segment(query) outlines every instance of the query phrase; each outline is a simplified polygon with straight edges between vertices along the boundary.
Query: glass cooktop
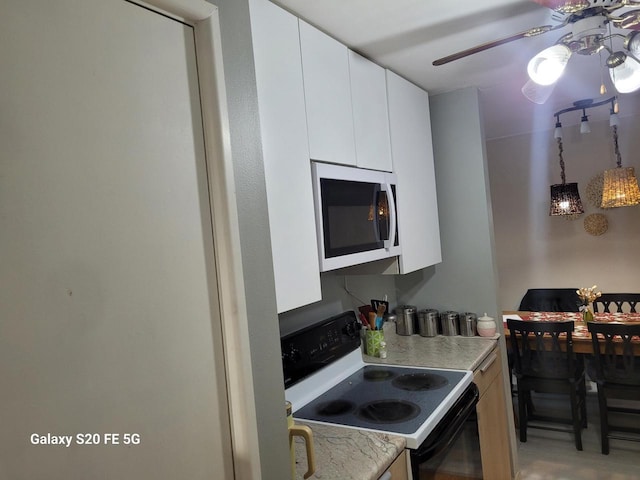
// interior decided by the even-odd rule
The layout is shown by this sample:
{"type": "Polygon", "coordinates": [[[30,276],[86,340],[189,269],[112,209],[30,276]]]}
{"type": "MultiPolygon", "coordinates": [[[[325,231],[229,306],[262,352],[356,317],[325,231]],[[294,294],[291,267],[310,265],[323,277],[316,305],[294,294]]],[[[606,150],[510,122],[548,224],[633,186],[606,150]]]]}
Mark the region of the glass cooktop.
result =
{"type": "Polygon", "coordinates": [[[462,381],[466,373],[462,371],[388,366],[384,365],[366,365],[295,412],[294,416],[299,419],[338,424],[347,426],[405,434],[410,434],[416,431],[442,403],[455,386],[462,381]]]}

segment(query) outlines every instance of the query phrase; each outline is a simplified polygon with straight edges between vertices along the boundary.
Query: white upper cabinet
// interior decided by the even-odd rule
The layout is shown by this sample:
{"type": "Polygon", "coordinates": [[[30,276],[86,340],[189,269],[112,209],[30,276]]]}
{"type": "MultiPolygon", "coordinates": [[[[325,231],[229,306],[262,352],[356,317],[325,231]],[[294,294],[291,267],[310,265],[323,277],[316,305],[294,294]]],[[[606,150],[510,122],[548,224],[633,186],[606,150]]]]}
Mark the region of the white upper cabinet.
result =
{"type": "Polygon", "coordinates": [[[430,116],[428,93],[394,73],[387,70],[387,89],[393,166],[397,177],[398,232],[403,251],[399,258],[400,273],[407,273],[442,262],[440,239],[430,116]]]}
{"type": "Polygon", "coordinates": [[[321,292],[311,174],[307,133],[298,22],[297,18],[267,0],[250,0],[250,8],[262,144],[263,153],[278,313],[286,311],[321,300],[321,292]]]}
{"type": "Polygon", "coordinates": [[[391,152],[385,71],[382,67],[352,51],[349,51],[349,61],[352,103],[357,165],[358,167],[378,170],[393,171],[391,152]]]}
{"type": "Polygon", "coordinates": [[[349,59],[347,47],[300,19],[300,44],[301,48],[310,157],[311,159],[356,166],[356,156],[353,119],[351,103],[351,91],[349,69],[349,59]]]}

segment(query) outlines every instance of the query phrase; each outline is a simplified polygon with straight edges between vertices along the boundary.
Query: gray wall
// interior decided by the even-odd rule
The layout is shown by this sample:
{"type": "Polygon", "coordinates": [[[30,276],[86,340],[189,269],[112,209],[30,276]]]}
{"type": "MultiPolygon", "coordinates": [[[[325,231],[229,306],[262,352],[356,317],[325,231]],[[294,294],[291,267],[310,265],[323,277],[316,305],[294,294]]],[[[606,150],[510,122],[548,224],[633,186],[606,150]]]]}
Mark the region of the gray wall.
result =
{"type": "MultiPolygon", "coordinates": [[[[438,205],[443,262],[420,272],[397,277],[396,284],[399,300],[420,307],[428,306],[441,310],[469,311],[481,314],[486,312],[497,320],[498,331],[503,332],[501,311],[498,306],[498,283],[490,190],[484,138],[478,92],[474,87],[432,97],[430,101],[438,205]]],[[[499,345],[502,355],[503,381],[506,386],[505,392],[506,412],[510,435],[512,472],[516,472],[518,464],[514,422],[511,407],[505,338],[500,336],[499,345]]]]}
{"type": "MultiPolygon", "coordinates": [[[[488,141],[487,148],[495,224],[497,262],[500,274],[500,307],[505,310],[516,310],[527,288],[572,288],[589,287],[596,283],[603,292],[640,292],[638,245],[640,233],[640,206],[602,210],[587,195],[587,186],[596,175],[616,165],[612,137],[608,121],[590,121],[592,132],[588,134],[579,134],[579,125],[569,125],[570,120],[579,121],[580,111],[562,117],[564,138],[563,143],[567,182],[577,182],[585,213],[577,218],[569,219],[559,216],[549,217],[550,185],[560,183],[558,148],[553,136],[554,118],[549,118],[549,128],[545,131],[488,141]],[[584,219],[590,214],[604,214],[608,222],[608,230],[600,236],[589,235],[584,227],[584,219]]],[[[640,148],[640,138],[637,134],[635,123],[638,117],[620,116],[619,143],[623,166],[632,166],[640,172],[640,162],[635,154],[640,148]]]]}
{"type": "Polygon", "coordinates": [[[229,110],[231,143],[237,192],[237,201],[248,316],[256,408],[259,430],[259,444],[263,479],[285,479],[290,475],[290,469],[281,359],[279,329],[276,305],[263,163],[260,141],[256,86],[251,39],[248,0],[213,0],[219,8],[228,106],[229,110]]]}
{"type": "Polygon", "coordinates": [[[481,315],[485,312],[495,318],[499,312],[497,287],[498,283],[494,258],[492,217],[484,143],[477,90],[471,88],[430,97],[438,204],[443,262],[424,270],[397,277],[396,284],[399,300],[404,303],[441,310],[449,310],[475,312],[481,315]]]}
{"type": "Polygon", "coordinates": [[[396,306],[395,275],[345,275],[328,272],[321,275],[322,301],[287,312],[280,315],[280,328],[282,335],[286,334],[343,312],[347,310],[355,310],[362,305],[368,305],[371,299],[384,299],[385,294],[390,304],[390,309],[396,306]]]}

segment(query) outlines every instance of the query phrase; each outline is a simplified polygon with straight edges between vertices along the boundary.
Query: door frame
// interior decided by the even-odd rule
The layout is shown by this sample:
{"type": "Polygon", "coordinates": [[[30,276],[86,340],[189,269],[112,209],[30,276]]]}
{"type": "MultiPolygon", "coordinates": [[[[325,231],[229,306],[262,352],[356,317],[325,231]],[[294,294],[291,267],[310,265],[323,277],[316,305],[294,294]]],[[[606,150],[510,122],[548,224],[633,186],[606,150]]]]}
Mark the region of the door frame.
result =
{"type": "Polygon", "coordinates": [[[224,77],[219,12],[216,6],[204,0],[126,0],[178,20],[194,28],[196,48],[196,55],[205,144],[205,152],[209,187],[209,198],[213,227],[214,252],[218,291],[222,342],[225,361],[225,371],[232,443],[231,447],[235,478],[261,479],[258,432],[249,343],[248,321],[240,245],[240,238],[231,149],[229,120],[224,77]]]}

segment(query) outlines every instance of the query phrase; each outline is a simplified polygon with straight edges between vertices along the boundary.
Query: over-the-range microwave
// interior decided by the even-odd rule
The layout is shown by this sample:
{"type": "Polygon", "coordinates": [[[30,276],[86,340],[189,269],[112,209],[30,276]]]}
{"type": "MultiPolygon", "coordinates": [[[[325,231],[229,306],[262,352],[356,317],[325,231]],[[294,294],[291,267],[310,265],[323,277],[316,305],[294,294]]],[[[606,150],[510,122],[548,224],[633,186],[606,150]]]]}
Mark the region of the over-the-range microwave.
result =
{"type": "Polygon", "coordinates": [[[397,256],[402,252],[398,236],[396,208],[396,176],[391,173],[317,162],[312,162],[312,172],[320,266],[320,271],[327,271],[397,256]]]}

